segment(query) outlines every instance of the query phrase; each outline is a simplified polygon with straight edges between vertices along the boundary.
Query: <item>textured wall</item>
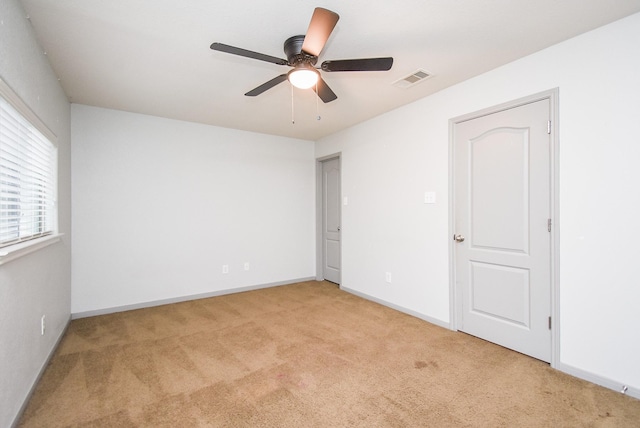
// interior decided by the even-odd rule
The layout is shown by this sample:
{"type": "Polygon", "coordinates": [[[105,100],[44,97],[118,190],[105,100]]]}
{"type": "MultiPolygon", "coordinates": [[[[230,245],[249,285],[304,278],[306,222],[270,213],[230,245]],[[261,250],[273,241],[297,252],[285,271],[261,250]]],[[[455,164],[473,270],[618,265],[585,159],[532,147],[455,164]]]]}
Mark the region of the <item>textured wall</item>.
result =
{"type": "Polygon", "coordinates": [[[0,4],[0,76],[5,82],[58,137],[58,197],[59,229],[64,235],[60,242],[0,266],[0,426],[9,426],[14,420],[46,360],[67,323],[70,315],[70,287],[71,279],[70,244],[71,240],[70,185],[70,107],[56,77],[36,40],[31,27],[18,0],[3,0],[0,4]],[[41,337],[40,322],[42,315],[46,315],[46,334],[41,337]]]}
{"type": "Polygon", "coordinates": [[[73,162],[73,228],[74,232],[72,313],[79,313],[286,281],[315,276],[315,249],[314,244],[315,210],[314,142],[264,135],[74,104],[72,108],[73,162]],[[222,265],[229,265],[229,273],[222,274],[222,265]],[[244,262],[249,262],[249,271],[244,270],[244,262]]]}
{"type": "Polygon", "coordinates": [[[350,204],[343,207],[343,286],[445,323],[449,321],[449,119],[557,87],[559,91],[559,224],[560,368],[585,377],[607,380],[609,386],[619,389],[624,384],[640,389],[640,374],[636,364],[640,349],[637,333],[640,328],[640,312],[636,308],[640,293],[634,261],[640,254],[633,238],[640,233],[637,217],[640,199],[635,183],[640,182],[637,162],[640,157],[640,78],[640,54],[640,14],[636,14],[492,71],[317,142],[315,155],[319,157],[340,151],[342,155],[342,189],[350,204]],[[436,205],[423,205],[424,191],[436,191],[436,205]],[[393,272],[393,285],[385,284],[384,272],[393,272]]]}

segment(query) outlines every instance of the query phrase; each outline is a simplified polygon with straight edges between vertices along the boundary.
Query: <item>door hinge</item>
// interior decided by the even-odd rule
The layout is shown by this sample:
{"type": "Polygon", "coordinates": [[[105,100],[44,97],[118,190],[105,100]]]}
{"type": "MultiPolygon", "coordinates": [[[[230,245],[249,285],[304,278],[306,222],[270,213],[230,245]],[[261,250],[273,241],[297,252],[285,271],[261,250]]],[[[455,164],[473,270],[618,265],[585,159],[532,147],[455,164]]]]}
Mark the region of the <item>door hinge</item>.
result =
{"type": "Polygon", "coordinates": [[[548,318],[548,327],[550,331],[552,327],[552,319],[550,315],[548,318]]]}
{"type": "Polygon", "coordinates": [[[549,217],[547,224],[548,228],[548,232],[551,232],[551,229],[552,221],[549,217]]]}
{"type": "Polygon", "coordinates": [[[547,124],[547,134],[550,134],[551,132],[551,121],[549,120],[547,124]]]}

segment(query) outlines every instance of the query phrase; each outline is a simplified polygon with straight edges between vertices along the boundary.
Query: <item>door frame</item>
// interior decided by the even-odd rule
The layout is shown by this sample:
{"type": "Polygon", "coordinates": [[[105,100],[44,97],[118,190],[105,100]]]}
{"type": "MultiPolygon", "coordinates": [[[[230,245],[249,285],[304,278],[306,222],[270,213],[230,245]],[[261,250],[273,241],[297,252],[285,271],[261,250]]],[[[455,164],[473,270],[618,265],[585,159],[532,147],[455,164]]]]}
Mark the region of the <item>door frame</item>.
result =
{"type": "MultiPolygon", "coordinates": [[[[324,263],[323,238],[323,163],[330,160],[337,159],[340,167],[340,187],[342,187],[342,167],[341,152],[337,152],[320,158],[316,158],[316,280],[320,281],[324,280],[324,263]]],[[[342,284],[342,239],[340,239],[340,274],[341,282],[340,287],[342,284]]],[[[340,224],[342,227],[342,209],[340,209],[340,224]]],[[[340,200],[342,194],[341,191],[340,200]]]]}
{"type": "MultiPolygon", "coordinates": [[[[549,90],[453,118],[449,120],[449,237],[454,237],[456,220],[455,214],[456,210],[455,195],[456,185],[454,128],[456,124],[525,105],[542,100],[549,100],[551,121],[550,138],[550,212],[552,225],[551,230],[551,255],[550,260],[551,276],[550,280],[551,296],[551,358],[550,365],[555,368],[560,361],[560,332],[559,247],[560,232],[559,213],[559,103],[559,88],[549,90]]],[[[449,274],[450,294],[450,330],[458,331],[458,305],[461,291],[456,286],[456,259],[455,254],[456,248],[453,239],[449,239],[449,261],[450,270],[449,274]]]]}

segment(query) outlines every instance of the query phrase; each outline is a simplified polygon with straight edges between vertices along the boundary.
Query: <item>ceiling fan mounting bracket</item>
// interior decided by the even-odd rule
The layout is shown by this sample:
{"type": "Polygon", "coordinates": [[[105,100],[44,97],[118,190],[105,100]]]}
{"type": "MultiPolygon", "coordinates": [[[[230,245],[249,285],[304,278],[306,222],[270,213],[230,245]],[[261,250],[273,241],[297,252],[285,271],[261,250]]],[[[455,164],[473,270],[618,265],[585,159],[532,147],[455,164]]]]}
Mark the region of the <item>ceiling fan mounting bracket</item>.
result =
{"type": "Polygon", "coordinates": [[[305,37],[304,35],[297,35],[289,38],[285,41],[284,46],[284,51],[288,59],[289,65],[294,66],[305,63],[313,66],[317,63],[318,57],[313,55],[308,54],[302,51],[302,47],[305,37]]]}

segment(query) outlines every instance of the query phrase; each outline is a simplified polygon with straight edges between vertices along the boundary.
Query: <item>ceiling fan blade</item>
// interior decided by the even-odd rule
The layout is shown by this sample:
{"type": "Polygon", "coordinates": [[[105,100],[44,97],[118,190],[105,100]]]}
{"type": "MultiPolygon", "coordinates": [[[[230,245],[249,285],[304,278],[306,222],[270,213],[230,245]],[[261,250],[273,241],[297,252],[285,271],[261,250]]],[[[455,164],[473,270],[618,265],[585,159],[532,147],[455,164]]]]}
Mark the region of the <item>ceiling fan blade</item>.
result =
{"type": "Polygon", "coordinates": [[[326,83],[321,77],[317,80],[317,85],[312,88],[315,90],[319,97],[324,103],[326,103],[333,101],[338,98],[337,96],[326,83]]]}
{"type": "Polygon", "coordinates": [[[250,58],[254,59],[268,62],[280,65],[289,65],[287,60],[268,55],[263,54],[232,46],[216,42],[213,42],[210,47],[213,50],[219,51],[236,55],[250,58]]]}
{"type": "Polygon", "coordinates": [[[302,51],[313,56],[319,56],[330,35],[339,19],[339,15],[329,10],[322,8],[315,8],[302,46],[302,51]]]}
{"type": "Polygon", "coordinates": [[[330,60],[322,62],[321,69],[324,71],[331,72],[354,71],[386,71],[392,68],[393,61],[393,57],[386,57],[384,58],[351,59],[345,60],[330,60]]]}
{"type": "Polygon", "coordinates": [[[256,96],[261,94],[269,89],[286,80],[287,80],[287,74],[282,74],[270,80],[248,92],[243,95],[248,96],[256,96]]]}

